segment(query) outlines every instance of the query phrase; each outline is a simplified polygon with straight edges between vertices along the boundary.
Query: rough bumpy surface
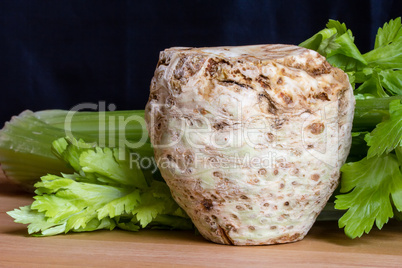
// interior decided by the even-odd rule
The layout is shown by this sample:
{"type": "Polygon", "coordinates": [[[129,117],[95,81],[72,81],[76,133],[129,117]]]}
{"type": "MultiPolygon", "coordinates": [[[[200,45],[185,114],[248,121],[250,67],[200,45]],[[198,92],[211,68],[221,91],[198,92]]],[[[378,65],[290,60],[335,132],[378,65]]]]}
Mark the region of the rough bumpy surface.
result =
{"type": "Polygon", "coordinates": [[[316,52],[295,46],[283,45],[257,45],[255,46],[203,48],[170,48],[162,52],[152,81],[149,101],[146,108],[146,118],[151,141],[155,148],[155,157],[161,172],[178,204],[187,212],[202,235],[207,239],[217,243],[239,245],[260,245],[291,242],[301,240],[307,233],[338,183],[341,167],[349,152],[351,141],[351,129],[355,102],[347,74],[331,66],[316,52]]]}

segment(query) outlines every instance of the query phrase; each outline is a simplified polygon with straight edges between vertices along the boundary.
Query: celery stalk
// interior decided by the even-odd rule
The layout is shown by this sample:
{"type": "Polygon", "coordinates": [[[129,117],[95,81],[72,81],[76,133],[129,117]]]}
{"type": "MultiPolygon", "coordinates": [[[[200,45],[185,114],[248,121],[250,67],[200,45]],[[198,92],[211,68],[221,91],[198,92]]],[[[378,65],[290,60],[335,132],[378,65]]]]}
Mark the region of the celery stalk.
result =
{"type": "Polygon", "coordinates": [[[370,131],[374,129],[378,123],[380,123],[383,119],[385,117],[389,116],[389,106],[390,102],[396,99],[402,100],[402,96],[394,96],[392,97],[376,98],[360,99],[356,99],[356,103],[354,116],[353,127],[353,132],[360,131],[370,131]]]}
{"type": "MultiPolygon", "coordinates": [[[[54,155],[51,150],[51,145],[54,140],[67,136],[66,129],[70,129],[73,136],[78,139],[82,139],[88,142],[96,142],[99,146],[116,147],[122,145],[121,138],[131,143],[137,142],[145,135],[147,138],[147,132],[144,123],[139,120],[129,120],[132,115],[137,116],[136,119],[143,119],[145,111],[108,111],[103,114],[98,112],[77,112],[71,118],[71,123],[67,122],[69,112],[62,110],[46,110],[37,112],[25,111],[11,119],[0,132],[0,160],[1,166],[8,178],[17,183],[31,189],[33,184],[38,181],[41,176],[48,174],[58,174],[72,172],[71,168],[67,166],[54,155]]],[[[151,145],[148,141],[135,151],[142,156],[153,157],[153,150],[151,145]]]]}

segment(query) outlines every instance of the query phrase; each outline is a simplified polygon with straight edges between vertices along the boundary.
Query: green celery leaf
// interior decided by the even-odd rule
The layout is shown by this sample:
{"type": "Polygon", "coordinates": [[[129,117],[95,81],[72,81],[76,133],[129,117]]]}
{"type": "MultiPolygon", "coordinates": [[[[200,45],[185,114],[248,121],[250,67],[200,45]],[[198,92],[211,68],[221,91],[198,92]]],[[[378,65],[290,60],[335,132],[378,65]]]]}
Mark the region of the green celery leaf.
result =
{"type": "Polygon", "coordinates": [[[92,144],[86,143],[81,140],[80,141],[70,138],[59,138],[52,143],[52,152],[60,159],[64,161],[70,165],[76,172],[80,172],[81,168],[79,161],[79,157],[82,152],[88,149],[94,148],[92,144]]]}
{"type": "Polygon", "coordinates": [[[101,208],[97,210],[98,215],[98,219],[102,219],[108,216],[112,218],[116,216],[122,215],[126,213],[131,213],[138,204],[139,204],[140,200],[140,191],[137,189],[132,192],[120,198],[114,200],[108,203],[104,206],[101,208]]]}
{"type": "Polygon", "coordinates": [[[337,37],[335,41],[339,46],[336,50],[331,51],[326,57],[330,57],[336,54],[340,54],[353,59],[362,64],[364,65],[368,64],[354,43],[354,39],[350,30],[347,31],[347,32],[337,37]]]}
{"type": "Polygon", "coordinates": [[[402,105],[400,100],[392,100],[389,105],[389,118],[382,122],[378,124],[374,130],[365,137],[368,145],[370,146],[367,157],[370,158],[385,153],[389,153],[397,147],[401,145],[402,137],[402,105]]]}
{"type": "Polygon", "coordinates": [[[399,36],[397,39],[393,40],[393,42],[387,45],[378,47],[363,55],[369,66],[377,66],[383,69],[402,69],[402,36],[399,36]]]}
{"type": "Polygon", "coordinates": [[[342,210],[348,210],[339,221],[339,227],[344,229],[345,233],[352,238],[361,237],[364,232],[367,233],[371,230],[374,222],[380,230],[386,222],[387,224],[389,218],[394,216],[392,202],[398,211],[402,211],[402,175],[399,168],[399,163],[394,155],[391,154],[374,157],[369,159],[365,158],[358,162],[350,163],[345,164],[342,168],[341,192],[346,194],[336,195],[335,208],[342,210]]]}
{"type": "Polygon", "coordinates": [[[365,67],[358,71],[354,72],[355,79],[354,82],[357,83],[363,83],[372,77],[372,76],[375,71],[373,68],[367,67],[369,68],[365,67]]]}
{"type": "Polygon", "coordinates": [[[163,213],[165,209],[165,200],[160,198],[155,198],[155,197],[152,192],[152,190],[146,192],[141,195],[141,200],[140,204],[136,207],[132,211],[135,215],[137,219],[140,223],[142,227],[145,227],[156,218],[157,215],[163,213]]]}
{"type": "Polygon", "coordinates": [[[86,174],[91,173],[95,173],[102,176],[99,178],[110,178],[105,182],[117,183],[127,185],[132,185],[141,188],[147,187],[147,183],[141,170],[135,165],[130,166],[127,157],[123,160],[120,159],[118,149],[102,148],[97,147],[95,150],[88,150],[81,153],[79,160],[80,165],[82,169],[86,174]]]}
{"type": "Polygon", "coordinates": [[[326,28],[330,29],[332,28],[336,29],[336,32],[340,35],[341,35],[347,32],[347,27],[345,23],[340,23],[339,21],[335,20],[329,19],[328,23],[326,24],[326,28]]]}
{"type": "Polygon", "coordinates": [[[374,48],[379,48],[377,47],[385,46],[402,36],[402,30],[401,17],[398,17],[397,19],[391,20],[383,25],[383,28],[379,27],[376,37],[375,44],[374,48]]]}
{"type": "Polygon", "coordinates": [[[30,206],[25,206],[19,208],[12,211],[7,212],[8,215],[15,219],[15,222],[25,224],[29,224],[28,229],[28,233],[31,234],[37,233],[45,230],[50,228],[54,226],[54,223],[50,222],[47,221],[45,215],[41,213],[36,210],[32,210],[30,206]]]}
{"type": "Polygon", "coordinates": [[[365,67],[364,66],[361,62],[360,62],[353,58],[346,56],[342,54],[335,54],[330,57],[327,58],[327,61],[332,65],[345,71],[351,79],[351,83],[356,83],[355,78],[355,73],[359,70],[365,67]]]}
{"type": "Polygon", "coordinates": [[[77,232],[83,232],[99,230],[104,229],[113,230],[116,226],[116,224],[114,220],[110,218],[106,217],[101,220],[99,220],[95,218],[86,223],[85,227],[78,228],[73,231],[77,232]]]}
{"type": "Polygon", "coordinates": [[[54,225],[50,228],[42,230],[40,234],[36,233],[35,232],[34,236],[50,236],[65,233],[67,232],[66,227],[66,222],[64,221],[63,223],[58,225],[54,225]]]}
{"type": "MultiPolygon", "coordinates": [[[[135,198],[131,199],[134,195],[129,189],[119,188],[114,186],[93,184],[89,183],[79,182],[69,178],[65,178],[52,175],[43,176],[41,181],[36,184],[38,194],[31,206],[22,208],[8,213],[18,222],[30,224],[28,228],[30,233],[39,233],[44,236],[49,235],[53,235],[70,231],[80,232],[101,229],[113,229],[116,225],[114,221],[109,217],[118,213],[124,213],[133,208],[138,199],[135,198]]],[[[138,189],[134,191],[138,196],[138,189]]]]}
{"type": "Polygon", "coordinates": [[[378,98],[389,97],[389,96],[384,90],[383,85],[382,87],[380,76],[375,72],[373,72],[370,76],[370,78],[368,79],[356,89],[355,88],[355,93],[360,94],[369,94],[378,98]]]}
{"type": "Polygon", "coordinates": [[[66,138],[57,140],[53,144],[53,150],[57,156],[75,168],[76,172],[72,174],[52,175],[42,176],[40,181],[35,184],[36,190],[35,201],[28,207],[24,207],[7,213],[18,222],[29,224],[28,229],[31,234],[39,236],[55,235],[71,231],[76,232],[91,231],[101,229],[107,229],[111,230],[117,227],[127,230],[135,231],[148,226],[152,228],[186,228],[192,226],[191,221],[173,199],[169,189],[165,182],[154,180],[153,174],[148,174],[147,182],[138,164],[130,166],[129,158],[120,159],[121,153],[118,149],[94,147],[84,142],[66,138]]]}
{"type": "MultiPolygon", "coordinates": [[[[327,28],[319,32],[310,38],[300,44],[300,46],[314,50],[326,57],[329,63],[347,72],[357,71],[368,64],[354,43],[354,38],[351,31],[347,29],[346,24],[330,19],[326,26],[327,28]]],[[[348,75],[353,78],[353,72],[348,75]]]]}
{"type": "Polygon", "coordinates": [[[327,57],[334,51],[335,51],[341,47],[342,46],[335,42],[336,38],[336,34],[327,39],[324,39],[321,43],[317,50],[317,52],[321,54],[322,55],[327,55],[327,57]]]}
{"type": "MultiPolygon", "coordinates": [[[[325,40],[337,34],[337,33],[336,29],[332,28],[330,29],[324,29],[320,31],[308,39],[303,42],[299,44],[299,46],[317,51],[319,48],[323,40],[325,40]]],[[[322,56],[326,56],[325,54],[322,56]]]]}
{"type": "Polygon", "coordinates": [[[341,46],[341,45],[335,42],[337,35],[336,33],[335,35],[323,40],[322,41],[317,50],[317,52],[321,54],[321,55],[325,55],[327,56],[331,54],[333,52],[338,50],[341,46]]]}
{"type": "Polygon", "coordinates": [[[402,95],[402,70],[384,70],[379,73],[379,75],[381,80],[381,84],[389,91],[393,93],[395,95],[402,95]]]}
{"type": "MultiPolygon", "coordinates": [[[[87,224],[95,219],[101,220],[108,215],[115,213],[118,208],[114,207],[119,203],[115,201],[129,194],[129,190],[112,186],[78,182],[70,179],[48,175],[40,182],[38,182],[36,186],[47,190],[45,194],[34,196],[35,199],[30,208],[44,214],[53,225],[59,225],[60,222],[66,222],[66,231],[72,230],[76,231],[81,228],[85,228],[87,224]],[[99,210],[103,213],[103,217],[99,217],[97,211],[99,210]],[[53,180],[48,179],[49,176],[53,176],[53,180]],[[108,207],[112,211],[105,211],[108,207]]],[[[120,204],[125,208],[126,203],[120,204]]]]}

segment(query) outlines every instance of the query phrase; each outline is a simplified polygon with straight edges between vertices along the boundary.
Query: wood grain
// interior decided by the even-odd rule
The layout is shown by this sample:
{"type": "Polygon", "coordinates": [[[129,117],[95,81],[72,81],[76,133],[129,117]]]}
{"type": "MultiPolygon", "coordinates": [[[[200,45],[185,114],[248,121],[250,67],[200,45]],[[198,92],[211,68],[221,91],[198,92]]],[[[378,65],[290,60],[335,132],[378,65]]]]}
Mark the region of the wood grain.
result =
{"type": "Polygon", "coordinates": [[[364,266],[377,267],[399,267],[402,262],[402,225],[397,222],[391,222],[384,227],[382,231],[375,230],[360,239],[351,240],[344,235],[342,230],[338,229],[336,222],[317,222],[305,239],[299,242],[289,244],[266,246],[228,246],[214,244],[191,232],[181,231],[144,230],[136,233],[116,230],[112,231],[98,231],[90,233],[79,233],[40,238],[27,236],[25,225],[15,223],[5,212],[32,202],[32,196],[19,190],[16,186],[0,183],[0,267],[66,267],[70,266],[99,267],[241,267],[266,267],[270,266],[311,267],[360,267],[364,266]]]}

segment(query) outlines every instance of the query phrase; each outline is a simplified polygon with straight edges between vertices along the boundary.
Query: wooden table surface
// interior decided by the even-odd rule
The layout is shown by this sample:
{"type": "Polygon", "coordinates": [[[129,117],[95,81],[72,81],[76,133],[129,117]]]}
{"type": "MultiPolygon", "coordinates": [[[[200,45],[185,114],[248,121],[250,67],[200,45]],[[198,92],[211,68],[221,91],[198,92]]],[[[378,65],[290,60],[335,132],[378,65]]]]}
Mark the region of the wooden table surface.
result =
{"type": "Polygon", "coordinates": [[[6,183],[0,183],[0,267],[62,267],[71,266],[92,267],[227,267],[267,267],[271,266],[288,267],[398,267],[402,267],[402,224],[397,222],[391,222],[384,227],[382,231],[375,230],[360,239],[351,240],[344,235],[342,230],[338,229],[336,222],[319,222],[315,224],[305,239],[299,242],[287,244],[266,246],[231,246],[214,244],[191,232],[183,231],[144,230],[137,232],[129,232],[117,230],[111,231],[99,231],[88,233],[78,233],[48,237],[28,237],[25,225],[15,223],[5,212],[32,202],[32,196],[21,191],[16,187],[6,183]]]}

